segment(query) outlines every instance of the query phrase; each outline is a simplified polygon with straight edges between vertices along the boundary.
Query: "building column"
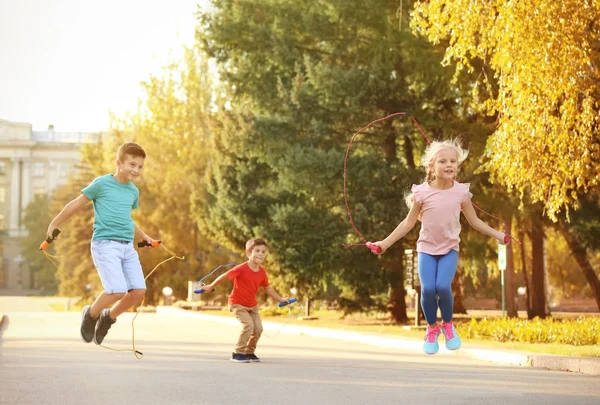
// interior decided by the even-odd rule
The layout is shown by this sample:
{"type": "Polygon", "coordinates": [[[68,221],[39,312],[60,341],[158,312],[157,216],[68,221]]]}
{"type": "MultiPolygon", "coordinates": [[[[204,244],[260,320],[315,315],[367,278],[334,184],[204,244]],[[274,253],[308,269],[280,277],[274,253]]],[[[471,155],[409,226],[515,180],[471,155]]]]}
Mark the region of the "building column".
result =
{"type": "Polygon", "coordinates": [[[53,191],[56,190],[57,186],[57,176],[58,178],[57,171],[57,163],[51,158],[49,159],[48,160],[48,170],[46,176],[47,174],[48,184],[48,189],[53,191]]]}
{"type": "MultiPolygon", "coordinates": [[[[22,178],[22,187],[21,210],[23,216],[26,211],[26,209],[32,199],[32,186],[31,159],[24,159],[22,165],[23,163],[22,178]]],[[[21,218],[21,227],[23,231],[25,227],[23,224],[23,218],[21,218]]]]}
{"type": "Polygon", "coordinates": [[[8,229],[10,236],[18,236],[20,225],[20,210],[21,182],[20,158],[11,158],[11,171],[10,194],[10,217],[8,229]]]}

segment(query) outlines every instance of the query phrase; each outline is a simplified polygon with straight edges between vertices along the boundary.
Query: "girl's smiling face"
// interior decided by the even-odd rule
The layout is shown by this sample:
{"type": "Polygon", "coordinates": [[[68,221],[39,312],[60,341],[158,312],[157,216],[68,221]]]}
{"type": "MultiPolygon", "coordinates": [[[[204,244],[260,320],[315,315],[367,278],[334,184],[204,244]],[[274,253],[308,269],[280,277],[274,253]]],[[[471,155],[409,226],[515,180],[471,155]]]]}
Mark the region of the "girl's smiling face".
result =
{"type": "Polygon", "coordinates": [[[458,171],[458,153],[454,150],[450,148],[442,148],[437,154],[434,162],[430,166],[434,173],[437,179],[442,180],[454,180],[458,171]]]}

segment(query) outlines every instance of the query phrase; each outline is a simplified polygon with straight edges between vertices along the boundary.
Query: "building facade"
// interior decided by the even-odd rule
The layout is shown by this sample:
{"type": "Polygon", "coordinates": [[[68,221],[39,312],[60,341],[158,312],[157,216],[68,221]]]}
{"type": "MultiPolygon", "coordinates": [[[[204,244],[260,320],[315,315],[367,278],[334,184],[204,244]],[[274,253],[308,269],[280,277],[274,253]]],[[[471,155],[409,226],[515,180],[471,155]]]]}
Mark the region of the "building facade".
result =
{"type": "Polygon", "coordinates": [[[22,220],[25,210],[36,194],[49,194],[59,186],[65,184],[69,176],[80,161],[81,147],[84,143],[97,142],[101,141],[102,133],[55,132],[51,125],[47,131],[32,131],[32,124],[12,122],[0,119],[0,293],[23,293],[35,288],[35,281],[21,253],[21,241],[27,234],[22,220]]]}

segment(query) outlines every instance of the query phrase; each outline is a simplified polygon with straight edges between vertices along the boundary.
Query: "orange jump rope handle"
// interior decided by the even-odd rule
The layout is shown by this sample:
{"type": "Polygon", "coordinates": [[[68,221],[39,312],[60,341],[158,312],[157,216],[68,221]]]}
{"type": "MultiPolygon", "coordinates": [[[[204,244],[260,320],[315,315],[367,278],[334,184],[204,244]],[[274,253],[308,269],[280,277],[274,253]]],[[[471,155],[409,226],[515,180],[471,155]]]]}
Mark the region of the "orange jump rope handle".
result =
{"type": "Polygon", "coordinates": [[[53,230],[52,237],[48,237],[44,242],[43,241],[39,248],[41,250],[45,250],[53,241],[60,233],[60,231],[57,227],[53,230]]]}
{"type": "Polygon", "coordinates": [[[142,248],[143,247],[151,247],[153,248],[158,246],[161,244],[161,240],[154,240],[149,243],[145,240],[142,241],[138,243],[138,247],[142,248]]]}

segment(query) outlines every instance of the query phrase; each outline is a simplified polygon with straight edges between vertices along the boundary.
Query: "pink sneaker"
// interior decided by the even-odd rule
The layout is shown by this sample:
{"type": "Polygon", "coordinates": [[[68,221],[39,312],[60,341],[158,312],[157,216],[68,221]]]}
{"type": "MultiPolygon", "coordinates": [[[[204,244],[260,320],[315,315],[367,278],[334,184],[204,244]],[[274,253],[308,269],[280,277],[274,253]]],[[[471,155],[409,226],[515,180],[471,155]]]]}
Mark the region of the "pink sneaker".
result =
{"type": "Polygon", "coordinates": [[[446,348],[449,350],[454,350],[458,349],[461,345],[461,340],[457,333],[457,332],[452,322],[442,323],[441,330],[445,337],[446,341],[446,348]]]}
{"type": "Polygon", "coordinates": [[[427,328],[424,345],[423,344],[423,349],[426,354],[436,354],[439,350],[438,338],[441,333],[440,328],[437,324],[434,328],[429,326],[427,328]]]}

